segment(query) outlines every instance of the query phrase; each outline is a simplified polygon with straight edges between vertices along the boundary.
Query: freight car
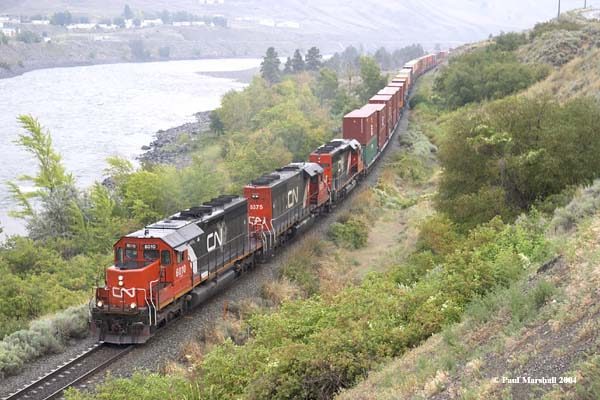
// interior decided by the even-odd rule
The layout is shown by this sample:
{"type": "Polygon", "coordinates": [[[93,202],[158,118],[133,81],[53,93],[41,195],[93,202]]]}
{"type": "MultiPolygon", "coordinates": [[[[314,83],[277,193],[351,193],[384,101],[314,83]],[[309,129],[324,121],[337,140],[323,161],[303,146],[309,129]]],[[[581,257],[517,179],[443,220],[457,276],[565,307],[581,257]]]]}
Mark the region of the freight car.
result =
{"type": "Polygon", "coordinates": [[[256,262],[270,255],[296,233],[303,224],[329,210],[350,192],[370,170],[394,135],[406,97],[418,77],[448,56],[441,52],[438,56],[428,55],[407,63],[394,79],[391,84],[369,100],[369,104],[344,116],[343,123],[343,139],[336,139],[319,147],[310,155],[309,162],[292,163],[254,180],[244,188],[244,196],[222,195],[197,207],[189,208],[123,237],[114,246],[114,264],[107,268],[104,285],[98,286],[91,311],[91,327],[97,338],[106,342],[119,344],[144,343],[159,329],[197,305],[254,266],[256,262]]]}

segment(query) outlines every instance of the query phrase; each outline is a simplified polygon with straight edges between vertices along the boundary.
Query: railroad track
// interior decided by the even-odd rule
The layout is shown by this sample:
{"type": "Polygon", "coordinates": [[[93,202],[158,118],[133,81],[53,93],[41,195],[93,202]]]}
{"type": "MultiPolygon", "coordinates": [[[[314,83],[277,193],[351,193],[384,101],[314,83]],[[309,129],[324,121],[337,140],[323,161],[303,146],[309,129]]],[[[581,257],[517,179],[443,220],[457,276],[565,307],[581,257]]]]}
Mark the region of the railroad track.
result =
{"type": "Polygon", "coordinates": [[[134,346],[112,346],[99,342],[74,358],[43,376],[33,381],[28,385],[2,399],[3,400],[15,400],[19,399],[34,400],[47,400],[60,398],[66,389],[81,384],[98,372],[117,360],[133,349],[134,346]]]}

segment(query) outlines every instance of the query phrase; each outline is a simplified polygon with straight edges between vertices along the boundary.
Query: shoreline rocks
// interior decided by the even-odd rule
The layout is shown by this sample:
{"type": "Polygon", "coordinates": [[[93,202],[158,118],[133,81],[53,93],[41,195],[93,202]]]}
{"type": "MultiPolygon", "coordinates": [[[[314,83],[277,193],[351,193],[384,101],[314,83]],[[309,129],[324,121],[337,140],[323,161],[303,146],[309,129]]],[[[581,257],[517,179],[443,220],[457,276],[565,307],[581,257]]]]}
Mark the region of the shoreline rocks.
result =
{"type": "Polygon", "coordinates": [[[190,164],[191,159],[190,156],[190,141],[185,139],[187,135],[191,139],[196,136],[209,132],[210,118],[211,111],[204,111],[194,114],[196,121],[188,123],[165,130],[159,130],[155,135],[156,139],[148,145],[142,146],[143,153],[136,159],[143,163],[170,165],[180,168],[190,164]]]}

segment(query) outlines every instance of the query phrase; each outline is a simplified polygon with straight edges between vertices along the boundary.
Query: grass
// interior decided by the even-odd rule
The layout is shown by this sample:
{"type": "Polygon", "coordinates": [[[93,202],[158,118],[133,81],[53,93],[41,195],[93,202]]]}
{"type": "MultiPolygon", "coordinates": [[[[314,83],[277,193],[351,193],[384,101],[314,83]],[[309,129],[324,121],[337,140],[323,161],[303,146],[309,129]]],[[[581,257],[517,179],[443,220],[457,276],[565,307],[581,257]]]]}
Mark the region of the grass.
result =
{"type": "Polygon", "coordinates": [[[600,244],[597,240],[600,229],[600,219],[597,214],[579,221],[579,229],[554,239],[563,242],[561,249],[571,251],[571,258],[561,257],[540,274],[530,267],[528,276],[508,287],[499,288],[469,305],[461,323],[446,327],[442,333],[433,336],[423,344],[379,369],[354,388],[340,393],[338,399],[372,399],[425,398],[441,393],[443,398],[456,396],[465,399],[515,398],[512,386],[494,383],[492,378],[502,376],[519,376],[525,371],[532,377],[538,366],[566,364],[568,369],[560,375],[578,377],[577,385],[561,385],[558,390],[548,385],[528,388],[530,394],[547,399],[599,399],[600,365],[597,353],[600,348],[597,317],[600,312],[596,291],[600,281],[600,265],[593,260],[600,250],[600,244]]]}

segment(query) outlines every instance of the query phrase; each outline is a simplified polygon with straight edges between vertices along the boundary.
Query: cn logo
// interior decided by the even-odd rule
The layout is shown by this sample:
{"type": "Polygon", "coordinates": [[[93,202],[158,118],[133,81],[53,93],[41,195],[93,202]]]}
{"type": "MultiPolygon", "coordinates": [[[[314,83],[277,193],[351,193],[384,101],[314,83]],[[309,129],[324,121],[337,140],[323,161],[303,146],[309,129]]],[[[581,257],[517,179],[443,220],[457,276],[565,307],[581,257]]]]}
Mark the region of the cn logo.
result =
{"type": "Polygon", "coordinates": [[[216,231],[212,233],[207,236],[207,251],[209,252],[214,250],[218,247],[216,246],[221,247],[222,245],[223,230],[222,228],[218,231],[216,231]]]}
{"type": "Polygon", "coordinates": [[[299,190],[297,186],[296,188],[289,191],[288,190],[288,194],[287,205],[288,209],[294,207],[295,204],[298,203],[299,197],[299,190]]]}

